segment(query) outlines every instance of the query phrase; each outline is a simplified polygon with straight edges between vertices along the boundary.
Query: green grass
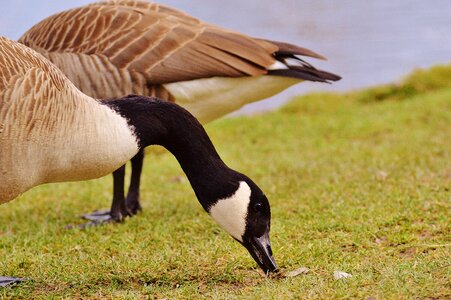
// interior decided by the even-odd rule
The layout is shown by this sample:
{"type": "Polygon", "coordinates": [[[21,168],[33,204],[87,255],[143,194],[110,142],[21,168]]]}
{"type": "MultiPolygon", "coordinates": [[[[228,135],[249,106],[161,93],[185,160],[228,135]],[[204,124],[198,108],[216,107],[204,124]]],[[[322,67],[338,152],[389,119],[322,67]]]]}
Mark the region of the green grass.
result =
{"type": "Polygon", "coordinates": [[[93,181],[41,186],[0,207],[0,274],[35,279],[12,288],[0,289],[0,298],[46,299],[77,298],[145,299],[178,298],[306,299],[313,298],[402,299],[423,298],[440,299],[450,298],[450,227],[451,65],[415,73],[401,83],[344,94],[314,94],[298,98],[276,112],[258,116],[223,119],[206,127],[222,157],[228,164],[252,177],[267,194],[272,205],[272,245],[282,276],[262,277],[247,251],[221,230],[202,210],[175,159],[160,147],[150,150],[145,163],[142,194],[144,212],[126,222],[87,230],[64,230],[67,224],[79,222],[76,216],[110,204],[111,177],[93,181]],[[290,278],[282,275],[301,266],[309,268],[310,273],[290,278]],[[332,273],[337,270],[353,274],[352,278],[334,280],[332,273]]]}

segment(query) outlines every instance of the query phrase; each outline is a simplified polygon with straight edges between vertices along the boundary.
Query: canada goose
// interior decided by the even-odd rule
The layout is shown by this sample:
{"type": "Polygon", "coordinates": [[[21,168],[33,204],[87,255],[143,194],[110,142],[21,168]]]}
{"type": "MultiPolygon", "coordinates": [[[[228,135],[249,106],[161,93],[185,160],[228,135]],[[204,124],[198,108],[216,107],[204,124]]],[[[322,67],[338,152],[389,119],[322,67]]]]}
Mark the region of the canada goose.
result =
{"type": "MultiPolygon", "coordinates": [[[[18,40],[39,52],[59,67],[80,90],[94,98],[101,99],[117,98],[129,94],[156,96],[176,103],[184,107],[203,123],[216,119],[249,103],[270,97],[301,81],[311,81],[328,82],[340,79],[337,75],[318,70],[299,57],[306,56],[323,59],[321,55],[307,49],[286,43],[253,38],[203,22],[175,9],[154,3],[129,0],[117,0],[100,2],[68,10],[49,17],[35,25],[18,40]]],[[[140,178],[144,154],[140,152],[132,160],[132,173],[130,186],[126,199],[115,199],[123,194],[124,180],[117,176],[114,181],[113,202],[126,202],[120,212],[109,211],[91,215],[90,219],[101,219],[110,215],[116,221],[140,211],[139,192],[140,178]]]]}
{"type": "MultiPolygon", "coordinates": [[[[186,174],[200,203],[216,222],[247,249],[258,264],[265,272],[274,271],[277,267],[272,254],[269,238],[270,222],[270,207],[266,196],[254,182],[246,176],[227,167],[218,154],[201,124],[187,111],[176,104],[143,96],[131,96],[109,101],[97,101],[81,92],[52,64],[41,55],[19,43],[0,36],[0,204],[7,202],[35,186],[46,183],[92,179],[111,173],[123,165],[142,148],[155,144],[164,146],[175,156],[186,174]]],[[[11,281],[15,278],[5,278],[11,281]]]]}

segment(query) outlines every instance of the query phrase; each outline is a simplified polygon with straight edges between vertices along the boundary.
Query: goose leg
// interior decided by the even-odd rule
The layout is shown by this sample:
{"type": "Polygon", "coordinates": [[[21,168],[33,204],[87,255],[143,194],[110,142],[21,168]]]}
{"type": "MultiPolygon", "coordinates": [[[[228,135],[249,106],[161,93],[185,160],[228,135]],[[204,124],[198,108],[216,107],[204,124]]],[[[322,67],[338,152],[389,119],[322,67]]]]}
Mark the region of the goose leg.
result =
{"type": "Polygon", "coordinates": [[[114,221],[118,222],[123,221],[125,217],[134,215],[142,210],[139,199],[140,197],[140,182],[144,157],[144,150],[141,150],[131,159],[132,169],[130,184],[126,200],[124,197],[124,189],[125,167],[124,165],[113,173],[113,198],[112,205],[110,210],[97,210],[92,213],[83,215],[82,218],[92,221],[86,224],[81,225],[81,227],[93,226],[108,222],[114,221]]]}
{"type": "Polygon", "coordinates": [[[126,206],[125,198],[124,193],[125,169],[125,164],[121,167],[113,172],[113,199],[110,214],[111,217],[114,221],[119,222],[123,221],[125,218],[132,215],[126,206]]]}
{"type": "Polygon", "coordinates": [[[144,157],[144,150],[142,149],[132,158],[131,163],[132,167],[132,171],[129,189],[127,194],[126,203],[127,208],[130,213],[134,215],[142,210],[140,203],[140,182],[141,176],[144,157]]]}
{"type": "Polygon", "coordinates": [[[132,216],[131,212],[127,209],[125,201],[124,191],[125,165],[120,167],[120,168],[113,172],[113,196],[112,205],[110,210],[99,210],[92,213],[81,216],[84,218],[93,221],[86,224],[81,225],[81,227],[93,226],[113,221],[120,222],[124,220],[128,216],[132,216]]]}
{"type": "Polygon", "coordinates": [[[11,285],[17,284],[21,282],[29,280],[29,279],[24,278],[10,277],[0,276],[0,287],[5,287],[11,285]]]}

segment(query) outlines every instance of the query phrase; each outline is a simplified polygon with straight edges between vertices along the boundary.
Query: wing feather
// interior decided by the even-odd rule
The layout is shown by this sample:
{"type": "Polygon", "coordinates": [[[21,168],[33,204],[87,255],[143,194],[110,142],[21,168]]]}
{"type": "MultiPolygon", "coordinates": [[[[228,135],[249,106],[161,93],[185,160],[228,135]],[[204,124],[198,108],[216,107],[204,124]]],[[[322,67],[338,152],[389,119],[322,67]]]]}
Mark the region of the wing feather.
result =
{"type": "Polygon", "coordinates": [[[275,62],[273,54],[278,48],[269,42],[258,40],[202,22],[184,13],[171,8],[156,4],[137,1],[105,1],[74,9],[54,15],[37,24],[21,37],[19,41],[41,52],[67,52],[94,55],[103,55],[118,67],[141,73],[148,81],[156,84],[215,76],[234,77],[246,75],[260,75],[266,73],[266,68],[275,62]],[[202,59],[202,54],[206,54],[208,58],[202,59]],[[163,68],[166,74],[160,75],[163,68]]]}
{"type": "Polygon", "coordinates": [[[91,4],[56,14],[47,18],[34,26],[22,36],[19,41],[36,50],[52,61],[85,93],[96,98],[112,98],[136,91],[144,95],[167,96],[172,97],[163,85],[170,83],[189,81],[214,77],[231,77],[258,76],[267,74],[308,80],[327,81],[337,78],[314,68],[301,60],[299,56],[323,57],[310,50],[287,43],[254,38],[203,22],[175,9],[154,3],[132,0],[111,0],[91,4]],[[290,59],[299,60],[304,68],[293,67],[286,62],[290,59]]]}

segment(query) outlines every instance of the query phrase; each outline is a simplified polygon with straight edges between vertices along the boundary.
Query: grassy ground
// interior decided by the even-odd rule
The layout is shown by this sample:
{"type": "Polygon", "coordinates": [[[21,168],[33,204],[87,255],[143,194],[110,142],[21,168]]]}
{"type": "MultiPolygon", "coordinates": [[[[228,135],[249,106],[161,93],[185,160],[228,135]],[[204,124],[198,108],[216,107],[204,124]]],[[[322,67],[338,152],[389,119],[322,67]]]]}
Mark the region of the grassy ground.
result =
{"type": "Polygon", "coordinates": [[[111,177],[89,182],[54,184],[35,188],[18,199],[0,207],[0,274],[35,279],[13,288],[0,289],[0,298],[115,298],[119,299],[154,298],[232,298],[255,299],[322,298],[395,299],[428,298],[439,299],[450,298],[450,223],[451,67],[440,67],[428,72],[417,72],[402,83],[345,94],[318,94],[301,97],[276,112],[247,118],[224,119],[209,125],[207,129],[224,160],[231,166],[249,175],[265,190],[272,204],[272,244],[282,275],[269,278],[263,277],[246,251],[222,231],[202,210],[175,159],[161,148],[154,148],[147,157],[143,182],[143,213],[125,222],[87,230],[64,230],[67,224],[78,222],[76,215],[109,205],[111,177]],[[285,278],[285,273],[302,266],[309,268],[308,274],[285,278]],[[353,274],[351,278],[333,279],[334,270],[353,274]]]}

